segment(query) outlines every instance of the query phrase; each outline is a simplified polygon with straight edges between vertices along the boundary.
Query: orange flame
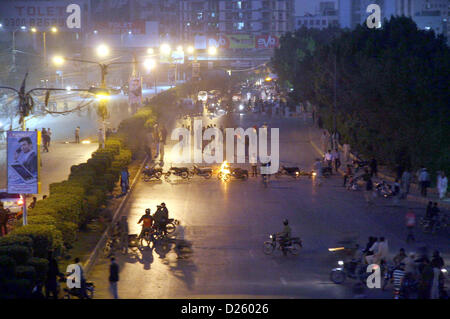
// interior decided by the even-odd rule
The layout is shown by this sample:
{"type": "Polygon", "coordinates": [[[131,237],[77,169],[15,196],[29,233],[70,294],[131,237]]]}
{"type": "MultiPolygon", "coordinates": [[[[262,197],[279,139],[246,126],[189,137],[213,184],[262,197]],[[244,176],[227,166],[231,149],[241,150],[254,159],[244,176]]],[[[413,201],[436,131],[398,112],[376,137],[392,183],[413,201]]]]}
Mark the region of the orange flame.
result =
{"type": "Polygon", "coordinates": [[[224,161],[221,166],[219,172],[220,174],[221,172],[221,179],[224,181],[226,181],[228,176],[231,174],[230,167],[227,161],[224,161]]]}

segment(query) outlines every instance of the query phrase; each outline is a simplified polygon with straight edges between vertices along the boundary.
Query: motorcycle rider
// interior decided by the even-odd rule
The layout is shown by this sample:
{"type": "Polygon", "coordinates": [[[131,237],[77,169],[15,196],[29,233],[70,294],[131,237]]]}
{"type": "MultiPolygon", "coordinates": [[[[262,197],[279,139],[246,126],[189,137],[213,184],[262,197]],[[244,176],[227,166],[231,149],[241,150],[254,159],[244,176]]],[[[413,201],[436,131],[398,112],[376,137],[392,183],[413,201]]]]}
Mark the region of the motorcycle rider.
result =
{"type": "Polygon", "coordinates": [[[290,240],[291,236],[291,232],[292,232],[287,219],[284,219],[283,222],[284,227],[282,232],[276,234],[276,236],[280,238],[280,245],[282,248],[284,254],[286,254],[284,247],[286,247],[290,240]]]}
{"type": "Polygon", "coordinates": [[[167,233],[166,226],[168,222],[169,218],[169,213],[165,203],[160,203],[162,204],[157,206],[157,210],[154,215],[153,217],[155,222],[155,225],[165,233],[167,233]]]}
{"type": "Polygon", "coordinates": [[[145,211],[145,214],[139,219],[138,223],[139,225],[142,221],[143,222],[142,229],[140,234],[138,238],[142,238],[142,237],[145,233],[146,232],[151,232],[152,222],[153,224],[153,219],[150,213],[151,213],[151,211],[148,207],[145,211]]]}

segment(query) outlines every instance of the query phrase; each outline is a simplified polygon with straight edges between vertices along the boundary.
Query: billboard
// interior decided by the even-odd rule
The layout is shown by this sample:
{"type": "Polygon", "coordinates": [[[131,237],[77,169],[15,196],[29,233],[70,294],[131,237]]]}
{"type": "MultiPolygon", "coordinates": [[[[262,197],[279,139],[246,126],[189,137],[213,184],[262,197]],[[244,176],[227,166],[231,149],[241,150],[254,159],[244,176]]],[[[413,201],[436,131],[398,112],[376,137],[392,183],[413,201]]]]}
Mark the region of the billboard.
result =
{"type": "Polygon", "coordinates": [[[57,0],[55,1],[2,1],[0,13],[0,22],[5,29],[12,31],[16,30],[23,26],[28,27],[35,27],[42,31],[46,31],[53,26],[57,27],[62,31],[80,32],[82,28],[86,27],[89,13],[89,0],[57,0]]]}
{"type": "Polygon", "coordinates": [[[277,36],[267,35],[262,35],[260,36],[256,36],[255,41],[255,47],[259,49],[269,49],[278,48],[279,46],[279,40],[277,36]]]}
{"type": "Polygon", "coordinates": [[[93,29],[98,30],[103,34],[104,33],[117,35],[128,34],[131,32],[132,35],[146,35],[146,21],[142,20],[136,20],[131,22],[117,22],[113,21],[93,23],[93,29]]]}
{"type": "Polygon", "coordinates": [[[236,34],[234,35],[227,35],[227,37],[229,41],[229,48],[232,49],[248,49],[255,48],[254,38],[253,35],[247,34],[236,34]]]}
{"type": "Polygon", "coordinates": [[[196,49],[206,49],[211,46],[217,47],[220,49],[271,49],[279,47],[279,37],[272,35],[259,35],[255,36],[251,34],[223,34],[217,37],[195,36],[194,41],[196,49]]]}
{"type": "Polygon", "coordinates": [[[34,131],[8,131],[7,136],[7,159],[8,193],[31,194],[35,194],[39,193],[39,169],[40,171],[39,158],[40,132],[34,131]]]}

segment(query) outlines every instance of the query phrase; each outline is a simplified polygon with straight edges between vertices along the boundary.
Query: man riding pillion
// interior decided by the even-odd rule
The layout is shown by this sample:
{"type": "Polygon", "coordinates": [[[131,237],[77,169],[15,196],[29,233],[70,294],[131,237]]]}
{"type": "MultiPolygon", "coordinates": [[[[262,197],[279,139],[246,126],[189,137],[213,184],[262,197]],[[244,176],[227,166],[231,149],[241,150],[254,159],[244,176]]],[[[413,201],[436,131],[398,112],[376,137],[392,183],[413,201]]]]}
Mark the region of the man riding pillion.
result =
{"type": "Polygon", "coordinates": [[[162,204],[157,206],[157,210],[154,215],[153,217],[157,228],[162,230],[165,234],[167,233],[166,226],[168,222],[169,218],[169,213],[165,203],[160,203],[162,204]]]}
{"type": "Polygon", "coordinates": [[[285,248],[290,241],[292,232],[287,219],[286,218],[283,222],[284,227],[282,232],[276,234],[276,236],[280,238],[280,245],[282,248],[284,254],[286,254],[285,248]]]}
{"type": "Polygon", "coordinates": [[[142,229],[141,234],[140,232],[139,238],[143,238],[142,237],[145,233],[146,232],[151,232],[152,222],[153,224],[153,219],[150,213],[151,213],[151,211],[148,207],[145,211],[145,214],[139,219],[138,223],[139,225],[142,221],[143,222],[142,229]]]}

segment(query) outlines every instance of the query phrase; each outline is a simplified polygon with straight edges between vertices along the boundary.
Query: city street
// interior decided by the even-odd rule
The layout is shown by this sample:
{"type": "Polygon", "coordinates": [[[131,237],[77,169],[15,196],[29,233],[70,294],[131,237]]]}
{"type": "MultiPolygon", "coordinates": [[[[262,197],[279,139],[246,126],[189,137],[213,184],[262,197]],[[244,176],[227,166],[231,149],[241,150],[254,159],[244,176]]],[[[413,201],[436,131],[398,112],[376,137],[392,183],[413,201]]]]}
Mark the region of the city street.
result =
{"type": "MultiPolygon", "coordinates": [[[[190,181],[184,181],[173,176],[170,183],[164,181],[146,183],[139,181],[122,213],[128,216],[130,233],[140,233],[140,226],[136,223],[147,207],[154,213],[157,203],[166,202],[170,217],[180,220],[186,226],[186,239],[193,243],[193,253],[188,259],[176,259],[176,254],[162,246],[117,256],[120,267],[119,297],[124,298],[321,298],[353,298],[352,286],[356,281],[349,279],[342,285],[334,285],[329,278],[330,270],[337,266],[337,257],[327,250],[349,233],[359,234],[359,244],[365,246],[368,236],[383,236],[388,240],[392,257],[403,246],[409,253],[426,243],[430,249],[439,249],[448,262],[450,241],[448,234],[440,233],[434,236],[416,231],[417,244],[409,245],[405,244],[406,232],[403,220],[408,207],[422,216],[424,209],[420,204],[412,202],[402,203],[400,207],[394,207],[388,199],[377,199],[375,207],[368,208],[361,191],[351,192],[342,187],[341,175],[326,179],[321,187],[313,187],[310,179],[306,176],[296,180],[289,177],[272,178],[268,188],[263,187],[260,176],[246,181],[234,180],[222,183],[214,176],[210,181],[197,176],[190,181]],[[294,236],[300,236],[303,241],[303,249],[298,256],[264,255],[262,248],[269,235],[282,230],[282,220],[288,217],[294,236]]],[[[300,120],[293,118],[269,118],[253,115],[236,115],[234,126],[246,128],[268,122],[269,127],[280,127],[280,163],[289,166],[298,166],[309,170],[318,154],[309,142],[308,131],[316,129],[300,120]]],[[[100,258],[88,278],[96,282],[96,298],[110,298],[108,287],[108,260],[100,258]]],[[[367,290],[366,295],[371,298],[391,298],[392,291],[367,290]]]]}

